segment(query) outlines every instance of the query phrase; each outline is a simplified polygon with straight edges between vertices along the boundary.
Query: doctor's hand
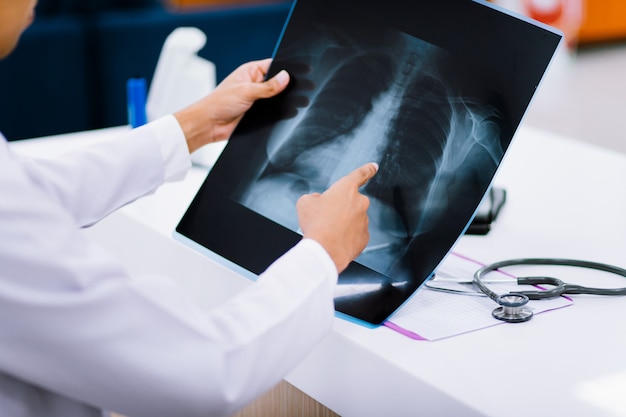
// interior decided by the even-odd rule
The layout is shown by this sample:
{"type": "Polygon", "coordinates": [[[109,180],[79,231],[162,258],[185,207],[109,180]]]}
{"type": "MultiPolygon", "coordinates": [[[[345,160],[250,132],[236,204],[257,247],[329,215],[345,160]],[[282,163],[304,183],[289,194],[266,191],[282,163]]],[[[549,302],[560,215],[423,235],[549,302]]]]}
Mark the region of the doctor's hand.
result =
{"type": "Polygon", "coordinates": [[[246,63],[237,68],[227,77],[208,95],[197,102],[174,114],[182,128],[186,138],[190,153],[206,144],[222,140],[228,139],[246,111],[250,108],[255,101],[262,98],[269,98],[276,95],[284,90],[288,84],[290,79],[289,74],[283,70],[267,81],[264,80],[272,59],[265,59],[246,63]]]}
{"type": "Polygon", "coordinates": [[[374,163],[369,163],[358,168],[335,183],[323,194],[315,193],[302,196],[297,202],[298,220],[305,239],[309,238],[315,240],[323,246],[334,262],[339,273],[343,271],[365,248],[369,240],[368,221],[367,210],[369,206],[369,198],[359,192],[359,188],[367,183],[378,172],[378,165],[374,163]]]}

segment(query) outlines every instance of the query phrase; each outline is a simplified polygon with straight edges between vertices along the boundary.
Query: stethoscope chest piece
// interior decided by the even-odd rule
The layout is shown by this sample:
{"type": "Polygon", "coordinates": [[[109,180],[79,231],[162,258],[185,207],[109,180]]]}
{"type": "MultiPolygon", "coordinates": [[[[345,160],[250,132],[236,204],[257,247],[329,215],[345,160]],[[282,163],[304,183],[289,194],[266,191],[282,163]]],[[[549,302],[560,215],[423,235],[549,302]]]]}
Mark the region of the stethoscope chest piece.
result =
{"type": "Polygon", "coordinates": [[[496,302],[501,306],[492,311],[492,316],[497,319],[508,322],[524,322],[529,320],[532,318],[533,314],[532,310],[525,305],[529,302],[529,298],[526,295],[517,293],[509,293],[497,296],[496,302]]]}

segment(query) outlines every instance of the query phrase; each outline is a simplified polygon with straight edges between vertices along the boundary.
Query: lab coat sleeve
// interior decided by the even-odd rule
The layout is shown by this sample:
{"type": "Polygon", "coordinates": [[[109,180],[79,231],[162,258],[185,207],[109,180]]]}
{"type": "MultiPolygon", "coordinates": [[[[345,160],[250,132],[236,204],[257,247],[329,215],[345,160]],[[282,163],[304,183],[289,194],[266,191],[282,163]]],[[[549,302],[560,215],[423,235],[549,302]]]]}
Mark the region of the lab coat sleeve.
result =
{"type": "MultiPolygon", "coordinates": [[[[331,327],[333,315],[333,289],[337,279],[337,272],[328,254],[315,241],[303,240],[277,261],[254,283],[223,305],[208,311],[194,302],[173,277],[150,276],[130,277],[113,257],[77,227],[76,210],[87,207],[91,217],[81,219],[86,223],[161,182],[165,176],[162,157],[154,154],[140,162],[128,160],[122,174],[114,173],[114,186],[103,184],[108,197],[96,207],[78,200],[92,196],[88,191],[54,191],[30,168],[26,169],[4,148],[0,153],[0,195],[0,244],[0,372],[66,397],[98,407],[134,417],[230,415],[277,382],[315,346],[331,327]],[[126,198],[114,197],[116,189],[123,189],[126,198]],[[133,183],[136,175],[139,184],[122,184],[122,179],[133,183]]],[[[92,172],[106,176],[108,167],[126,164],[102,162],[102,166],[92,172]]],[[[81,172],[73,169],[56,168],[61,173],[81,172]]],[[[53,187],[72,186],[59,179],[53,187]]],[[[126,151],[126,145],[112,144],[114,148],[126,151]]],[[[146,150],[143,145],[137,145],[136,155],[146,150]]],[[[160,146],[148,145],[150,154],[160,146]]]]}
{"type": "Polygon", "coordinates": [[[22,160],[22,165],[29,178],[61,203],[64,208],[72,214],[78,226],[87,226],[96,222],[114,210],[144,195],[152,193],[165,181],[182,179],[191,165],[188,150],[182,130],[173,115],[168,115],[151,123],[121,134],[104,143],[86,146],[55,158],[31,158],[22,160]]]}

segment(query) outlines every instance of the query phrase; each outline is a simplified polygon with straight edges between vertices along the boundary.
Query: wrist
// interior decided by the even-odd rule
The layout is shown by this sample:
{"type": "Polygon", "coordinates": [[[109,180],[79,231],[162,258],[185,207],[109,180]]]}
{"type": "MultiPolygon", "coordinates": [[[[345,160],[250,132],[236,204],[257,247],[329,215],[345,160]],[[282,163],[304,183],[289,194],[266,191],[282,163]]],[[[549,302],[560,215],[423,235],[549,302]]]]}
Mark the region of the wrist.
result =
{"type": "Polygon", "coordinates": [[[192,105],[173,114],[180,125],[185,137],[189,151],[189,153],[192,153],[202,146],[216,141],[215,133],[212,128],[212,123],[203,116],[204,113],[200,107],[196,105],[192,105]]]}

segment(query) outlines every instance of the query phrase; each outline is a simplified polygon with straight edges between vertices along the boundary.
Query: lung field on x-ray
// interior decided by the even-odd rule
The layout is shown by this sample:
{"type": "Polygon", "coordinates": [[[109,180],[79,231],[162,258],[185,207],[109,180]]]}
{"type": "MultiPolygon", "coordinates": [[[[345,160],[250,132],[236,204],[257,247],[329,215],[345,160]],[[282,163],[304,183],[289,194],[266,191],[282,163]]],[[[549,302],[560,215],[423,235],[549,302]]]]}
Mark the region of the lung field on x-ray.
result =
{"type": "Polygon", "coordinates": [[[372,161],[378,162],[382,170],[362,191],[370,197],[370,243],[357,261],[399,282],[411,280],[410,246],[415,239],[445,223],[449,214],[458,213],[457,204],[467,204],[470,216],[478,200],[463,201],[469,188],[480,190],[487,187],[503,155],[496,108],[463,94],[463,86],[448,77],[453,60],[447,52],[431,44],[397,31],[356,38],[328,29],[317,31],[326,35],[283,49],[280,58],[286,63],[295,63],[292,73],[295,86],[286,99],[294,108],[293,116],[274,124],[264,148],[267,156],[235,198],[243,205],[295,231],[299,231],[295,202],[303,193],[322,192],[338,179],[362,164],[372,161]]]}

